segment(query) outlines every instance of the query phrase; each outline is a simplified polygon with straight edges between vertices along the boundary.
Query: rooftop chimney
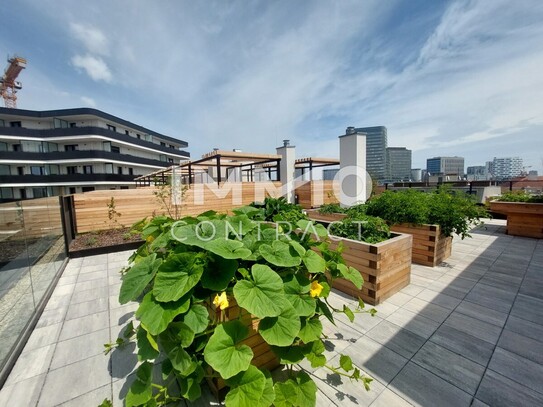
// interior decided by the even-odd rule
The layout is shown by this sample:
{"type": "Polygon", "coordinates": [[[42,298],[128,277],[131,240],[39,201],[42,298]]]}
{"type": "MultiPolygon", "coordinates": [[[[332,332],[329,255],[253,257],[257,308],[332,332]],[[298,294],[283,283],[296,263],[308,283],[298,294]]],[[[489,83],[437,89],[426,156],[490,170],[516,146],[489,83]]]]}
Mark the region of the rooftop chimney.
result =
{"type": "Polygon", "coordinates": [[[290,146],[290,140],[286,139],[288,140],[283,140],[283,146],[286,147],[290,146]]]}
{"type": "Polygon", "coordinates": [[[346,131],[346,135],[354,134],[355,132],[355,127],[349,126],[351,127],[347,127],[346,131]]]}

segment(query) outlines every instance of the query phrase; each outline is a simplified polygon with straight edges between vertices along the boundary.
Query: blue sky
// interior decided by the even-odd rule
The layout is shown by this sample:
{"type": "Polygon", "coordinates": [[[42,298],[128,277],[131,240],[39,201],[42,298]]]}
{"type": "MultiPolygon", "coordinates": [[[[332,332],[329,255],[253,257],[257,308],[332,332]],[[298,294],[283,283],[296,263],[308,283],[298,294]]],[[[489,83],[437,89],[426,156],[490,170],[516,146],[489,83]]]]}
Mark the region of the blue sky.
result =
{"type": "Polygon", "coordinates": [[[467,165],[480,165],[496,156],[521,156],[527,165],[543,174],[543,2],[539,0],[447,1],[222,1],[212,2],[120,0],[116,1],[22,0],[5,4],[0,10],[0,55],[17,54],[28,59],[28,68],[19,76],[24,85],[18,99],[19,108],[42,110],[86,106],[94,107],[189,142],[189,150],[195,158],[215,147],[258,152],[272,152],[286,138],[296,145],[298,156],[339,156],[338,136],[349,126],[387,125],[389,146],[405,146],[413,150],[413,167],[425,167],[427,157],[442,155],[464,155],[467,165]]]}

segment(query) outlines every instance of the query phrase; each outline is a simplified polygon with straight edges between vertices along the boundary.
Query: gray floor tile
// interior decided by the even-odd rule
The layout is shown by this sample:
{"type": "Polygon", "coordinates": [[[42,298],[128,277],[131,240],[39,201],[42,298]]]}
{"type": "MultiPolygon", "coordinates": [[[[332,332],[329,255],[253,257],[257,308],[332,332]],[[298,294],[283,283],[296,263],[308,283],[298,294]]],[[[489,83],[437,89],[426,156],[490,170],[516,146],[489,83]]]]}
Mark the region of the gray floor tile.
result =
{"type": "Polygon", "coordinates": [[[483,306],[505,313],[509,312],[515,298],[516,292],[511,291],[507,291],[484,284],[478,283],[465,298],[465,300],[483,306]]]}
{"type": "Polygon", "coordinates": [[[38,400],[46,375],[45,373],[10,385],[4,385],[0,390],[0,406],[35,406],[38,400]]]}
{"type": "Polygon", "coordinates": [[[77,279],[77,283],[79,284],[84,282],[93,280],[100,279],[107,277],[107,271],[105,270],[98,270],[100,271],[86,272],[88,273],[81,272],[78,277],[77,279]]]}
{"type": "Polygon", "coordinates": [[[501,348],[497,347],[493,355],[488,368],[525,386],[530,388],[535,391],[542,391],[541,383],[543,383],[543,366],[530,360],[508,351],[501,348]]]}
{"type": "Polygon", "coordinates": [[[50,369],[54,370],[67,365],[99,354],[103,354],[104,347],[103,344],[111,342],[109,335],[109,328],[100,330],[59,342],[51,363],[50,369]]]}
{"type": "Polygon", "coordinates": [[[466,407],[470,406],[472,397],[467,393],[449,383],[428,371],[410,361],[406,366],[391,383],[389,388],[412,404],[424,406],[457,407],[466,407]]]}
{"type": "Polygon", "coordinates": [[[52,370],[47,376],[40,399],[40,405],[47,406],[55,406],[68,401],[97,389],[111,384],[111,378],[108,369],[108,358],[102,354],[80,361],[67,366],[62,369],[52,370]],[[70,382],[69,386],[65,385],[70,382]]]}
{"type": "Polygon", "coordinates": [[[413,298],[412,296],[401,292],[398,292],[386,300],[388,302],[392,304],[400,307],[413,298]]]}
{"type": "Polygon", "coordinates": [[[354,343],[364,335],[357,330],[353,329],[352,324],[344,324],[338,321],[335,326],[325,319],[322,322],[323,326],[323,333],[329,337],[324,341],[325,343],[326,349],[330,351],[341,352],[347,347],[354,343]]]}
{"type": "Polygon", "coordinates": [[[55,345],[47,345],[20,355],[7,380],[6,381],[5,385],[11,385],[24,380],[46,373],[49,367],[55,349],[55,345]]]}
{"type": "Polygon", "coordinates": [[[436,322],[412,312],[401,308],[389,316],[386,320],[406,329],[416,334],[425,338],[429,338],[435,331],[440,324],[436,322]]]}
{"type": "Polygon", "coordinates": [[[109,298],[109,291],[107,286],[103,286],[95,289],[91,289],[83,291],[79,291],[74,294],[71,300],[72,304],[83,302],[91,301],[95,300],[99,298],[109,298]]]}
{"type": "Polygon", "coordinates": [[[470,302],[464,301],[454,311],[492,324],[501,327],[503,327],[509,314],[501,312],[470,302]]]}
{"type": "Polygon", "coordinates": [[[78,336],[83,335],[109,327],[109,320],[108,311],[98,313],[67,321],[64,322],[59,339],[61,341],[69,339],[78,336]]]}
{"type": "Polygon", "coordinates": [[[457,312],[454,312],[445,320],[444,325],[449,326],[463,332],[496,345],[499,336],[501,332],[501,328],[494,325],[457,312]]]}
{"type": "Polygon", "coordinates": [[[486,368],[428,340],[412,359],[412,361],[449,382],[461,388],[470,394],[474,396],[485,369],[486,368]]]}
{"type": "Polygon", "coordinates": [[[529,406],[539,406],[543,405],[543,394],[534,391],[491,370],[487,370],[482,380],[481,384],[477,393],[476,398],[493,407],[529,406]]]}
{"type": "Polygon", "coordinates": [[[98,298],[91,301],[77,303],[69,305],[66,316],[66,320],[76,319],[84,316],[99,312],[107,311],[109,298],[98,298]]]}
{"type": "Polygon", "coordinates": [[[388,321],[383,321],[366,334],[366,336],[392,350],[406,358],[411,358],[420,348],[424,344],[425,339],[410,331],[402,328],[388,321]]]}
{"type": "Polygon", "coordinates": [[[112,391],[110,385],[106,385],[80,396],[59,405],[59,407],[74,407],[93,406],[97,406],[101,404],[106,398],[112,401],[112,391]]]}
{"type": "Polygon", "coordinates": [[[426,289],[416,296],[416,297],[436,305],[438,305],[452,310],[461,303],[461,300],[432,290],[426,289]]]}
{"type": "Polygon", "coordinates": [[[499,341],[498,346],[506,350],[514,353],[531,360],[543,366],[543,342],[524,336],[506,329],[502,333],[499,341]]]}
{"type": "Polygon", "coordinates": [[[35,328],[39,328],[59,323],[63,321],[66,313],[66,309],[62,307],[61,308],[47,309],[44,310],[35,328]]]}
{"type": "Polygon", "coordinates": [[[494,345],[484,340],[475,337],[446,325],[443,325],[431,336],[430,341],[448,349],[469,359],[481,365],[486,366],[491,358],[494,349],[494,345]]]}
{"type": "Polygon", "coordinates": [[[413,405],[402,398],[391,390],[386,388],[375,400],[369,407],[408,407],[413,405]]]}
{"type": "Polygon", "coordinates": [[[110,322],[111,326],[123,325],[130,320],[134,318],[135,311],[136,311],[139,305],[136,303],[130,303],[122,307],[109,310],[110,316],[110,322]]]}
{"type": "Polygon", "coordinates": [[[517,316],[521,318],[535,323],[543,326],[543,300],[519,294],[515,302],[511,311],[511,315],[517,316]]]}
{"type": "Polygon", "coordinates": [[[406,303],[403,308],[416,313],[421,316],[426,317],[434,321],[439,323],[443,322],[446,318],[451,312],[451,310],[441,306],[430,303],[419,298],[414,298],[406,303]]]}
{"type": "Polygon", "coordinates": [[[108,286],[108,282],[107,277],[102,277],[100,278],[91,280],[77,283],[76,284],[74,291],[74,297],[83,291],[89,290],[93,290],[99,288],[99,287],[108,286]]]}
{"type": "Polygon", "coordinates": [[[538,341],[543,342],[543,326],[523,319],[512,315],[510,315],[505,326],[505,329],[518,333],[524,336],[538,341]]]}
{"type": "Polygon", "coordinates": [[[370,375],[381,382],[385,384],[389,383],[407,362],[407,359],[396,353],[386,348],[384,348],[378,343],[366,337],[362,337],[354,344],[346,348],[342,353],[349,355],[352,359],[354,364],[360,367],[370,375]]]}
{"type": "Polygon", "coordinates": [[[27,352],[44,346],[53,344],[57,342],[60,332],[63,323],[58,323],[34,329],[31,335],[24,348],[23,352],[27,352]]]}

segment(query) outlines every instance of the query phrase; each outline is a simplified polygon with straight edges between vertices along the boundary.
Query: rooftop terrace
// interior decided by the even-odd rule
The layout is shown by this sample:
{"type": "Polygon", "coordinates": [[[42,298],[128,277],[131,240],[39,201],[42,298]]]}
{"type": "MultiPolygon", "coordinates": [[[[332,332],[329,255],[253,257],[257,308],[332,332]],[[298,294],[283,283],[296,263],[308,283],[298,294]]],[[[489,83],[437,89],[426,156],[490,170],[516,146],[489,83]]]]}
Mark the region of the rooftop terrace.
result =
{"type": "MultiPolygon", "coordinates": [[[[312,371],[319,388],[318,405],[391,406],[457,406],[543,405],[543,255],[543,240],[505,236],[505,221],[493,220],[472,232],[473,238],[462,241],[455,237],[452,257],[438,267],[412,266],[411,284],[376,308],[378,315],[358,314],[353,325],[340,316],[337,328],[327,324],[329,359],[340,351],[350,355],[356,365],[375,379],[367,393],[360,384],[343,381],[322,368],[312,371]]],[[[32,335],[0,393],[0,406],[96,406],[109,397],[117,407],[128,388],[137,362],[130,346],[103,356],[103,343],[112,342],[132,316],[137,304],[122,306],[117,301],[120,284],[119,270],[125,265],[130,252],[122,252],[70,260],[32,335]]],[[[350,299],[336,292],[331,298],[338,303],[355,303],[350,299]]],[[[216,404],[209,392],[194,405],[216,404]]]]}

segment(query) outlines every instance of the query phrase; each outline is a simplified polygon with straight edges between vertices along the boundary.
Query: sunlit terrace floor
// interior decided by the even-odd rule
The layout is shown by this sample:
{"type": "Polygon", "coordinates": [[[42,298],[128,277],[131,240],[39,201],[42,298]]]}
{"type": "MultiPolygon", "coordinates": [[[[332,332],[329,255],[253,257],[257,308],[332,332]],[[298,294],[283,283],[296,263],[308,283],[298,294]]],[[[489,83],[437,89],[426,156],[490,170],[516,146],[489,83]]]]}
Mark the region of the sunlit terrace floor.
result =
{"type": "MultiPolygon", "coordinates": [[[[377,316],[358,315],[353,326],[343,318],[336,329],[327,324],[329,359],[340,352],[350,355],[357,366],[375,379],[368,393],[358,384],[344,381],[322,369],[312,372],[319,388],[318,404],[324,406],[405,406],[410,405],[437,406],[535,406],[543,403],[543,241],[504,235],[504,221],[488,221],[486,227],[472,232],[473,238],[462,241],[455,237],[452,257],[436,268],[413,265],[410,285],[377,307],[377,316]]],[[[0,394],[0,406],[96,406],[105,398],[111,398],[117,406],[129,385],[124,377],[134,370],[136,364],[130,347],[106,356],[102,353],[104,343],[113,341],[129,319],[133,317],[134,305],[120,306],[117,300],[120,283],[119,269],[126,264],[127,252],[70,260],[36,328],[0,394]]],[[[332,300],[338,304],[352,301],[335,292],[332,300]]],[[[197,405],[209,405],[213,399],[208,393],[197,405]]]]}

